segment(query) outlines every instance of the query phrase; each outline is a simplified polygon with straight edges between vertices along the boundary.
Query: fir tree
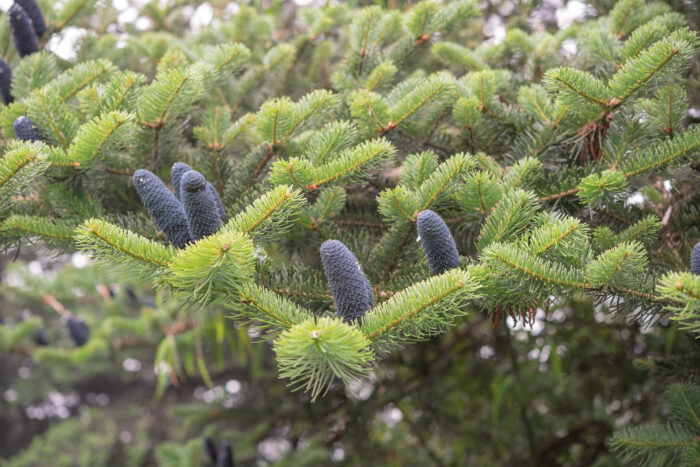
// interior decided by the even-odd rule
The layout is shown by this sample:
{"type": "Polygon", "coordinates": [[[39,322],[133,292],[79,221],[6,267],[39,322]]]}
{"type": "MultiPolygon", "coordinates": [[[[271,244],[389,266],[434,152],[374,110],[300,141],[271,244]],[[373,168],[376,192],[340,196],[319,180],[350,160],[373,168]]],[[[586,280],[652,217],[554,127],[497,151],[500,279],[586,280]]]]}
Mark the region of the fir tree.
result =
{"type": "MultiPolygon", "coordinates": [[[[209,368],[221,368],[225,345],[244,355],[253,351],[248,336],[270,341],[279,376],[325,407],[380,377],[389,396],[378,405],[401,404],[401,391],[416,387],[446,363],[438,357],[428,362],[422,348],[450,355],[474,322],[491,320],[493,342],[480,342],[477,349],[495,345],[508,356],[508,368],[484,386],[492,390],[489,422],[498,427],[500,404],[510,403],[525,431],[516,441],[534,465],[557,463],[556,439],[549,450],[532,424],[546,413],[523,395],[529,388],[520,369],[529,352],[519,355],[510,328],[549,319],[549,310],[577,309],[584,301],[592,312],[631,319],[628,331],[669,321],[676,330],[695,340],[700,336],[700,279],[697,273],[700,193],[697,189],[700,130],[687,115],[697,93],[689,84],[697,70],[698,38],[683,16],[662,3],[627,0],[597,7],[597,17],[558,31],[538,32],[518,15],[522,6],[508,19],[504,41],[483,41],[481,26],[486,18],[475,1],[421,2],[403,10],[337,5],[303,9],[282,28],[282,20],[245,6],[230,19],[220,6],[212,6],[218,24],[182,36],[181,6],[146,5],[139,9],[154,26],[150,32],[125,27],[127,39],[110,31],[111,6],[97,13],[92,2],[66,2],[42,13],[32,0],[12,5],[8,22],[18,56],[1,66],[3,156],[0,160],[0,236],[6,247],[37,245],[55,253],[82,251],[107,268],[124,270],[156,289],[158,298],[145,307],[133,291],[128,296],[139,314],[93,313],[89,327],[45,292],[38,300],[65,318],[76,348],[64,348],[51,335],[50,346],[27,350],[25,340],[44,325],[37,317],[1,329],[0,348],[67,365],[106,360],[122,349],[122,333],[152,346],[157,398],[189,376],[214,387],[209,368]],[[70,60],[60,59],[39,45],[72,23],[91,31],[70,60]],[[411,385],[391,387],[400,348],[412,354],[402,371],[414,378],[411,385]],[[563,46],[574,41],[579,52],[569,56],[563,46]],[[174,193],[164,184],[169,170],[174,193]],[[217,361],[202,349],[216,349],[217,361]]],[[[673,424],[625,428],[611,437],[611,446],[629,460],[694,463],[698,450],[691,386],[670,386],[673,424]]],[[[154,456],[161,463],[203,455],[202,433],[190,444],[163,444],[154,456]]],[[[420,443],[430,463],[468,459],[434,438],[420,443]],[[434,442],[449,455],[433,453],[434,442]]],[[[564,373],[555,345],[548,342],[552,370],[540,378],[553,387],[564,373]]],[[[688,360],[648,363],[649,370],[676,369],[675,377],[698,370],[688,360]]],[[[336,427],[339,438],[364,418],[348,410],[336,427]]],[[[233,465],[232,451],[222,442],[217,465],[233,465]]],[[[461,397],[459,392],[441,400],[447,407],[461,397]]],[[[335,435],[326,433],[323,442],[332,447],[335,435]]]]}

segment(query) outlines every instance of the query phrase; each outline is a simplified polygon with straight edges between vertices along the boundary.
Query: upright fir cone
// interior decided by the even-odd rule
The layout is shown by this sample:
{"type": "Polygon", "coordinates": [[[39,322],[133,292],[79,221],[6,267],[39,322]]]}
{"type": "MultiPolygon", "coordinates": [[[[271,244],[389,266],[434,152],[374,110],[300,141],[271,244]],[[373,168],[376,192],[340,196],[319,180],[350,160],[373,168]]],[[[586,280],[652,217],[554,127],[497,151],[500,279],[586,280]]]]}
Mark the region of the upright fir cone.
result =
{"type": "Polygon", "coordinates": [[[357,259],[353,254],[342,242],[335,240],[328,240],[323,243],[320,250],[323,267],[336,303],[338,316],[347,323],[359,322],[363,316],[373,305],[372,288],[357,259]]]}
{"type": "Polygon", "coordinates": [[[209,182],[207,182],[207,186],[215,202],[216,208],[220,218],[223,220],[225,216],[225,212],[224,210],[223,203],[215,187],[209,182]]]}
{"type": "Polygon", "coordinates": [[[232,448],[230,442],[226,441],[222,441],[217,460],[216,467],[234,467],[234,461],[232,448]]]}
{"type": "MultiPolygon", "coordinates": [[[[193,169],[187,164],[182,162],[178,162],[173,165],[171,170],[172,182],[175,193],[178,199],[182,200],[181,187],[181,180],[183,175],[193,169]]],[[[222,201],[218,193],[214,187],[210,182],[207,182],[207,188],[211,193],[216,204],[217,212],[222,220],[225,216],[225,213],[222,201]]]]}
{"type": "Polygon", "coordinates": [[[700,242],[697,242],[693,248],[693,252],[691,258],[691,272],[696,275],[700,275],[700,242]]]}
{"type": "Polygon", "coordinates": [[[11,86],[12,70],[4,59],[0,57],[0,94],[5,104],[7,105],[13,102],[14,99],[11,93],[11,86]]]}
{"type": "Polygon", "coordinates": [[[191,237],[195,241],[215,233],[221,227],[221,219],[218,213],[215,200],[207,185],[206,181],[202,174],[194,170],[190,170],[183,175],[181,179],[181,197],[184,207],[191,237]]]}
{"type": "Polygon", "coordinates": [[[134,184],[142,202],[149,212],[159,230],[163,231],[171,243],[178,248],[184,248],[191,240],[187,223],[187,219],[182,205],[155,174],[147,170],[139,169],[134,174],[133,178],[134,184]]]}
{"type": "Polygon", "coordinates": [[[178,200],[182,201],[181,192],[181,180],[183,175],[188,171],[192,170],[188,164],[181,162],[176,162],[171,169],[171,178],[175,195],[178,200]]]}
{"type": "Polygon", "coordinates": [[[212,465],[216,465],[217,461],[217,450],[214,441],[209,437],[203,437],[203,446],[206,453],[212,465]]]}
{"type": "Polygon", "coordinates": [[[35,31],[29,16],[21,5],[14,3],[8,11],[10,27],[11,32],[16,49],[20,57],[23,57],[31,54],[37,52],[39,48],[37,35],[35,31]]]}
{"type": "Polygon", "coordinates": [[[37,36],[40,37],[45,33],[46,27],[44,19],[41,10],[35,0],[15,0],[15,3],[19,4],[25,11],[30,19],[37,36]]]}
{"type": "Polygon", "coordinates": [[[39,328],[35,332],[33,336],[33,340],[37,346],[48,346],[49,342],[47,337],[43,329],[39,328]]]}
{"type": "Polygon", "coordinates": [[[34,124],[32,120],[25,116],[19,116],[15,121],[13,125],[14,131],[17,139],[25,141],[44,141],[44,139],[40,132],[38,127],[34,124]]]}
{"type": "Polygon", "coordinates": [[[76,346],[80,347],[84,345],[89,339],[90,335],[90,330],[88,326],[81,318],[74,316],[69,316],[66,323],[70,334],[76,346]]]}
{"type": "MultiPolygon", "coordinates": [[[[35,330],[32,338],[34,342],[37,346],[48,346],[49,342],[44,330],[45,329],[39,328],[35,330]]],[[[19,322],[22,322],[30,318],[31,314],[25,309],[19,316],[19,322]]],[[[0,320],[0,324],[3,322],[1,318],[0,320]]],[[[2,317],[0,314],[0,318],[2,317]]]]}
{"type": "Polygon", "coordinates": [[[431,210],[425,210],[418,215],[417,222],[417,228],[422,247],[426,255],[431,272],[435,275],[439,275],[448,270],[458,267],[459,263],[459,254],[454,240],[449,229],[441,217],[431,210]]]}

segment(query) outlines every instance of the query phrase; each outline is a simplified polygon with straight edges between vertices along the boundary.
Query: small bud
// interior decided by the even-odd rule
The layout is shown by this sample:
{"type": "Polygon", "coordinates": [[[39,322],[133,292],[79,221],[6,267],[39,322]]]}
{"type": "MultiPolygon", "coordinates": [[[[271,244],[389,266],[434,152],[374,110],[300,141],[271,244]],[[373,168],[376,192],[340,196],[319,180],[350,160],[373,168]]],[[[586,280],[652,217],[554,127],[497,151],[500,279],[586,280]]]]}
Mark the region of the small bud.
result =
{"type": "Polygon", "coordinates": [[[42,330],[41,328],[36,330],[33,336],[33,340],[37,346],[48,346],[49,342],[45,333],[43,329],[42,330]]]}
{"type": "Polygon", "coordinates": [[[178,200],[182,201],[181,192],[181,179],[184,174],[193,169],[187,164],[182,162],[178,162],[173,165],[171,172],[171,178],[174,191],[176,196],[178,200]]]}
{"type": "Polygon", "coordinates": [[[230,442],[226,441],[222,441],[217,460],[217,467],[234,467],[234,463],[233,452],[230,442]]]}
{"type": "Polygon", "coordinates": [[[207,236],[214,234],[221,226],[221,220],[217,210],[215,201],[213,195],[209,190],[205,179],[202,174],[194,170],[190,170],[183,175],[181,179],[181,197],[184,208],[191,237],[195,241],[207,236]]]}
{"type": "Polygon", "coordinates": [[[14,3],[8,11],[11,32],[16,49],[20,57],[24,57],[38,51],[39,47],[36,33],[27,12],[19,4],[14,3]]]}
{"type": "Polygon", "coordinates": [[[208,437],[203,437],[203,443],[204,449],[207,454],[212,465],[216,465],[217,461],[217,450],[215,445],[212,439],[208,437]]]}
{"type": "Polygon", "coordinates": [[[458,267],[459,263],[459,254],[454,240],[447,226],[441,218],[434,212],[430,210],[425,210],[418,215],[417,222],[417,227],[418,233],[421,239],[421,245],[426,255],[431,272],[435,275],[439,275],[448,270],[458,267]]]}
{"type": "Polygon", "coordinates": [[[32,120],[25,116],[20,116],[15,121],[13,125],[14,131],[17,139],[24,141],[45,141],[39,130],[32,120]]]}
{"type": "Polygon", "coordinates": [[[341,242],[336,240],[329,240],[323,243],[320,250],[323,267],[336,303],[338,316],[346,322],[351,323],[360,320],[367,310],[373,306],[372,288],[358,261],[351,251],[341,242]]]}
{"type": "Polygon", "coordinates": [[[27,14],[30,19],[33,26],[35,32],[38,37],[41,37],[46,31],[46,27],[44,19],[41,10],[35,0],[15,0],[15,2],[23,8],[27,14]]]}
{"type": "Polygon", "coordinates": [[[8,105],[14,101],[14,99],[11,93],[11,85],[12,73],[11,69],[7,63],[4,59],[0,58],[0,94],[5,104],[8,105]]]}
{"type": "Polygon", "coordinates": [[[138,169],[134,174],[133,178],[134,184],[142,202],[149,212],[158,229],[162,230],[172,244],[178,248],[184,248],[191,239],[188,228],[186,215],[182,205],[156,175],[146,170],[138,169]]]}
{"type": "Polygon", "coordinates": [[[74,316],[69,316],[67,319],[67,326],[70,334],[76,346],[80,347],[84,345],[89,339],[90,335],[90,330],[87,324],[83,320],[78,317],[74,316]]]}
{"type": "Polygon", "coordinates": [[[696,275],[700,275],[700,242],[697,242],[694,247],[691,258],[691,272],[696,275]]]}

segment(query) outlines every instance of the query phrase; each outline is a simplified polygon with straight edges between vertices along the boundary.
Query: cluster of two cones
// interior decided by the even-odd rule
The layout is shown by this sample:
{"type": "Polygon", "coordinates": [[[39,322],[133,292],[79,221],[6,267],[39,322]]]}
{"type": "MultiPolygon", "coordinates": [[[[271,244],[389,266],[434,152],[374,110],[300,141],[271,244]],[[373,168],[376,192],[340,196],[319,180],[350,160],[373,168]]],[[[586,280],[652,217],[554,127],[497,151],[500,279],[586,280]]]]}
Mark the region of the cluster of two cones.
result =
{"type": "Polygon", "coordinates": [[[134,184],[143,204],[148,210],[158,229],[162,231],[171,243],[178,248],[184,248],[187,244],[215,233],[220,227],[225,214],[221,200],[214,187],[206,180],[202,174],[190,168],[187,164],[179,162],[172,167],[172,182],[175,193],[173,194],[157,176],[148,170],[139,169],[134,173],[133,180],[134,184]]]}
{"type": "MultiPolygon", "coordinates": [[[[14,44],[19,56],[23,57],[39,51],[39,39],[46,31],[46,25],[41,11],[35,0],[16,0],[8,11],[10,28],[14,44]]],[[[12,103],[14,99],[11,93],[11,82],[12,72],[8,64],[4,59],[0,58],[0,94],[5,104],[12,103]]]]}
{"type": "MultiPolygon", "coordinates": [[[[81,347],[89,340],[90,334],[90,327],[80,318],[73,315],[68,315],[66,318],[66,325],[72,340],[77,347],[81,347]]],[[[43,328],[38,328],[33,335],[33,339],[36,345],[41,346],[49,346],[49,341],[43,328]]],[[[28,312],[23,312],[20,316],[20,322],[26,320],[30,316],[28,312]]],[[[4,320],[1,314],[0,317],[0,325],[4,324],[4,320]]]]}
{"type": "MultiPolygon", "coordinates": [[[[358,260],[348,248],[341,242],[337,240],[328,240],[322,244],[320,251],[323,265],[330,287],[336,303],[338,316],[348,323],[358,322],[373,305],[372,287],[362,269],[358,260]]],[[[422,247],[426,255],[431,272],[436,276],[448,270],[458,267],[459,263],[459,254],[454,240],[445,222],[434,211],[426,210],[420,213],[417,218],[417,228],[422,247]]]]}
{"type": "Polygon", "coordinates": [[[208,437],[204,437],[203,440],[204,448],[212,466],[221,467],[234,467],[234,462],[233,451],[230,441],[222,440],[219,450],[217,451],[214,441],[208,437]]]}

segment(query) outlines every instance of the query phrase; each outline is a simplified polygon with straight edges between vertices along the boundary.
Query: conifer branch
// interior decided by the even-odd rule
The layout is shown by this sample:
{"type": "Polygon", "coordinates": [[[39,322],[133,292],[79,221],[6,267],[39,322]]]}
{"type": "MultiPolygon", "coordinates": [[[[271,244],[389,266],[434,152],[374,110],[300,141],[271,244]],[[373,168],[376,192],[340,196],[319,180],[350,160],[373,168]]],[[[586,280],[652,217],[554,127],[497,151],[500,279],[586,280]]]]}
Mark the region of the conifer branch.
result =
{"type": "Polygon", "coordinates": [[[169,267],[174,254],[173,248],[154,242],[134,233],[117,226],[98,219],[91,219],[84,222],[76,231],[75,239],[79,247],[89,251],[94,258],[108,260],[114,264],[126,268],[135,268],[139,272],[144,272],[148,275],[161,273],[163,268],[169,267]]]}
{"type": "Polygon", "coordinates": [[[454,323],[455,319],[467,312],[466,302],[477,297],[478,283],[471,276],[470,272],[458,269],[454,269],[414,285],[394,295],[366,313],[361,321],[361,331],[377,346],[382,347],[389,343],[405,343],[424,339],[439,332],[454,323]]]}

